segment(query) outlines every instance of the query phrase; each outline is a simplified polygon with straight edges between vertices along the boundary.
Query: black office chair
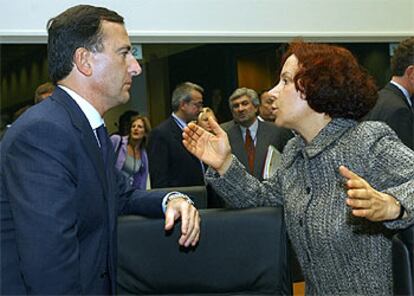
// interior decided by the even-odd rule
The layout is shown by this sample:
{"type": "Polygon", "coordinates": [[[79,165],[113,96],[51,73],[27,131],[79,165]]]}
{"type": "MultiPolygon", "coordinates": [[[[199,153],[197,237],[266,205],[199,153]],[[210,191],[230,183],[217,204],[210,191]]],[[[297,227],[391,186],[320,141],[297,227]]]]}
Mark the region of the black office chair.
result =
{"type": "Polygon", "coordinates": [[[187,249],[178,246],[178,240],[180,233],[178,224],[169,235],[163,231],[164,223],[163,219],[150,219],[137,216],[128,216],[119,218],[118,231],[118,294],[153,295],[290,295],[292,291],[292,286],[288,261],[287,239],[282,210],[278,208],[256,208],[239,210],[219,209],[206,209],[200,211],[202,219],[202,235],[198,247],[187,249]]]}
{"type": "Polygon", "coordinates": [[[392,261],[393,271],[394,293],[396,295],[414,295],[414,225],[404,230],[399,231],[392,239],[392,261]]]}

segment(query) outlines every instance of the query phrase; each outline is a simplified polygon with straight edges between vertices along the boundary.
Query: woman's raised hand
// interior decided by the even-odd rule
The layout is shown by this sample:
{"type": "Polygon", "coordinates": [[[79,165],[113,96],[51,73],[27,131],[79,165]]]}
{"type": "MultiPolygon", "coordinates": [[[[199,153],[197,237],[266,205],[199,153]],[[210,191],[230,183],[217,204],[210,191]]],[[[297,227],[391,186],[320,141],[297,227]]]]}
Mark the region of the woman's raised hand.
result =
{"type": "Polygon", "coordinates": [[[231,149],[227,135],[215,120],[214,121],[211,117],[208,119],[214,133],[210,133],[194,123],[189,123],[187,127],[184,128],[183,133],[183,143],[186,149],[202,161],[216,170],[221,174],[225,173],[232,160],[231,153],[231,149]]]}

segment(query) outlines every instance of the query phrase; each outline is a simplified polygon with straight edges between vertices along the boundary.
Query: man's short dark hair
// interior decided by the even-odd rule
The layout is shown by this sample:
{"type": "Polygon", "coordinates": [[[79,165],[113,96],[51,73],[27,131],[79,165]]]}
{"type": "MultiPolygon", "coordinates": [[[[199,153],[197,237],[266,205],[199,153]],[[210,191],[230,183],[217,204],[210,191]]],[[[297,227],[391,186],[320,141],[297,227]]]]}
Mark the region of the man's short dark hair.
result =
{"type": "Polygon", "coordinates": [[[119,14],[106,8],[87,5],[79,5],[70,8],[57,16],[49,20],[47,24],[48,36],[48,60],[49,74],[51,79],[54,84],[63,79],[70,73],[73,67],[73,57],[76,50],[82,47],[91,51],[100,52],[103,50],[101,23],[103,20],[123,24],[124,20],[119,14]]]}
{"type": "Polygon", "coordinates": [[[265,90],[261,90],[258,94],[259,103],[262,104],[262,96],[264,93],[268,93],[270,91],[267,89],[263,89],[265,90]]]}
{"type": "Polygon", "coordinates": [[[397,47],[391,60],[391,72],[392,76],[403,76],[406,70],[410,65],[414,65],[414,37],[410,37],[410,38],[403,40],[397,47]]]}

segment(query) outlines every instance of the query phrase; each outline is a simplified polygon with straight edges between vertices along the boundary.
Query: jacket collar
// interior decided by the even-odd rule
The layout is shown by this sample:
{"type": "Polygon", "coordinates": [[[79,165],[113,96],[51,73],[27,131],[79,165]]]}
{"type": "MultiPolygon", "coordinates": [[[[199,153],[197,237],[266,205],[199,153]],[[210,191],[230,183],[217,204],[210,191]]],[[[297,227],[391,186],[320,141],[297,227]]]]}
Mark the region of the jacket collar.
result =
{"type": "MultiPolygon", "coordinates": [[[[107,185],[106,171],[103,158],[94,133],[85,115],[82,111],[78,105],[70,96],[70,95],[63,90],[57,86],[51,98],[63,106],[70,116],[73,126],[79,131],[81,138],[82,143],[83,143],[86,150],[95,166],[100,179],[106,189],[107,185]]],[[[104,190],[105,193],[108,190],[104,190]]]]}
{"type": "Polygon", "coordinates": [[[385,87],[385,89],[387,89],[392,92],[396,95],[400,97],[409,108],[411,108],[411,103],[412,103],[408,92],[405,88],[393,81],[390,81],[385,87]]]}
{"type": "Polygon", "coordinates": [[[329,146],[333,143],[337,142],[345,132],[357,125],[357,121],[350,119],[338,118],[334,118],[328,123],[310,143],[306,143],[304,139],[299,135],[295,132],[295,138],[291,144],[293,146],[286,150],[287,154],[287,158],[292,160],[297,157],[299,153],[303,153],[305,155],[310,159],[316,156],[323,151],[329,146]]]}

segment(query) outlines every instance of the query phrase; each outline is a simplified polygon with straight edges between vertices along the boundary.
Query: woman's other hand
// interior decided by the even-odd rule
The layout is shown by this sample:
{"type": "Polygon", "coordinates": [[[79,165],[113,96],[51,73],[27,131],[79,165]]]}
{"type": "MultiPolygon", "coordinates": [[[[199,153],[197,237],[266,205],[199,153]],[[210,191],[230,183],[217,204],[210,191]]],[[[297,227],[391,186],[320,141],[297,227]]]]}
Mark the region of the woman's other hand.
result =
{"type": "Polygon", "coordinates": [[[348,198],[346,200],[346,204],[352,208],[352,213],[354,216],[363,217],[371,221],[383,221],[396,219],[399,215],[401,208],[401,206],[397,200],[392,196],[378,191],[371,187],[367,181],[344,166],[340,166],[339,169],[340,174],[347,179],[346,185],[348,198]]]}

